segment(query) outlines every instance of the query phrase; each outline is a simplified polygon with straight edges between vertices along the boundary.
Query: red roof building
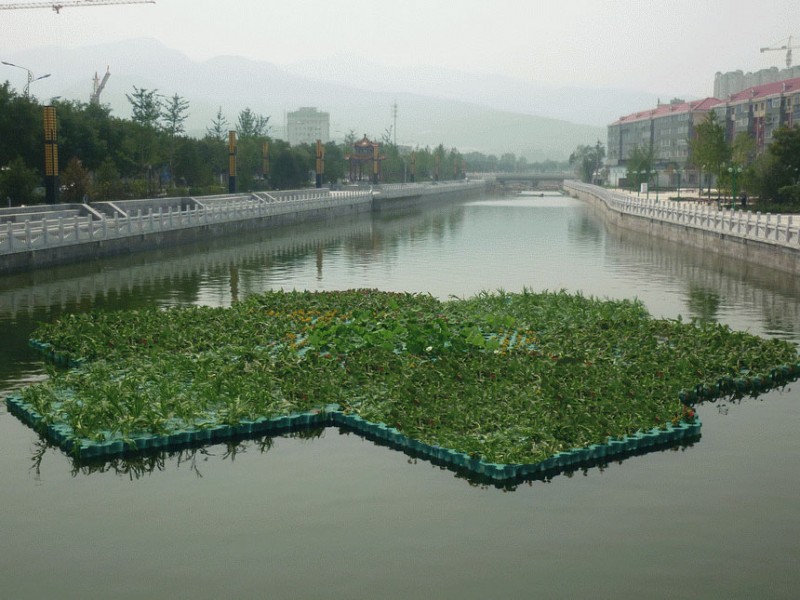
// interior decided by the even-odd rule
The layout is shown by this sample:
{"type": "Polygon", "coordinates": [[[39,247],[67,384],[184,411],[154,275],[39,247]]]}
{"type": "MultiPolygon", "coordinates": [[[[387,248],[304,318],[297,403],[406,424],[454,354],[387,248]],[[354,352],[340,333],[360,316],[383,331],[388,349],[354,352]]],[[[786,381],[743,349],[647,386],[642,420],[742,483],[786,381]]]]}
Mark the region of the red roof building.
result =
{"type": "Polygon", "coordinates": [[[725,123],[727,141],[731,142],[739,133],[745,133],[755,138],[757,151],[761,152],[771,143],[773,133],[778,127],[800,125],[800,77],[752,87],[732,95],[719,103],[713,108],[719,118],[720,123],[725,123]]]}
{"type": "Polygon", "coordinates": [[[654,170],[674,172],[692,167],[689,142],[694,136],[695,127],[713,110],[725,128],[727,141],[731,143],[736,136],[744,132],[755,139],[758,153],[762,151],[771,143],[773,133],[778,127],[800,125],[800,77],[756,86],[731,95],[725,100],[710,98],[690,102],[659,104],[656,108],[629,114],[608,125],[608,147],[606,163],[610,170],[617,173],[617,179],[625,175],[627,161],[636,147],[653,150],[654,170]]]}

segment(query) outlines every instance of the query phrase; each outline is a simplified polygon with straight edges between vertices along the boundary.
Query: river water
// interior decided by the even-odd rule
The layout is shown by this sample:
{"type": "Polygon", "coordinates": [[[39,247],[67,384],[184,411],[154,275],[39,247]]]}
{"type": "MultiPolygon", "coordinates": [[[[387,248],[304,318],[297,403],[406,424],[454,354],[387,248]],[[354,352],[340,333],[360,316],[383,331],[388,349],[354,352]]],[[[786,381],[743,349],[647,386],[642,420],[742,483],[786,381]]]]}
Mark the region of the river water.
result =
{"type": "MultiPolygon", "coordinates": [[[[701,405],[702,439],[688,448],[658,452],[505,490],[473,484],[431,464],[330,427],[316,436],[282,437],[216,446],[138,461],[121,461],[80,469],[0,406],[0,598],[524,598],[796,598],[800,587],[800,392],[795,384],[755,398],[701,405]]],[[[44,365],[25,343],[36,323],[66,312],[194,303],[226,306],[236,299],[272,288],[330,290],[362,287],[430,293],[443,299],[469,296],[483,290],[564,289],[594,296],[641,299],[655,317],[714,319],[757,334],[800,341],[800,283],[783,274],[614,228],[582,202],[553,194],[542,197],[494,197],[450,203],[426,211],[363,216],[269,231],[0,279],[0,394],[44,376],[44,365]]]]}

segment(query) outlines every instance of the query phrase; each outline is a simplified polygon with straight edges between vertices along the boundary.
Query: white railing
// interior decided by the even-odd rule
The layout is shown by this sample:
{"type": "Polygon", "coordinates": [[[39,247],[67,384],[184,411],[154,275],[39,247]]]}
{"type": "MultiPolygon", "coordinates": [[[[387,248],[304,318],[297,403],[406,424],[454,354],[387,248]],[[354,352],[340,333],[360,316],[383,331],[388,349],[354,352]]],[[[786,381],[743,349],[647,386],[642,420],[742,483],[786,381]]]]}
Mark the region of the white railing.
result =
{"type": "Polygon", "coordinates": [[[468,181],[455,181],[415,183],[382,184],[375,188],[374,192],[377,197],[390,198],[399,198],[410,195],[432,195],[479,188],[485,188],[486,182],[482,180],[470,180],[468,181]]]}
{"type": "Polygon", "coordinates": [[[291,191],[197,198],[195,206],[180,210],[176,208],[158,208],[132,214],[95,219],[87,216],[75,216],[46,218],[18,223],[11,222],[0,225],[0,255],[52,248],[75,244],[149,234],[214,224],[248,220],[372,201],[370,190],[335,192],[324,190],[308,191],[291,191]]]}
{"type": "Polygon", "coordinates": [[[603,202],[607,208],[617,212],[660,221],[728,236],[762,242],[768,244],[800,250],[800,219],[792,215],[770,214],[731,209],[720,209],[709,203],[660,201],[653,199],[642,199],[596,186],[571,181],[564,183],[564,189],[569,193],[589,195],[603,202]]]}

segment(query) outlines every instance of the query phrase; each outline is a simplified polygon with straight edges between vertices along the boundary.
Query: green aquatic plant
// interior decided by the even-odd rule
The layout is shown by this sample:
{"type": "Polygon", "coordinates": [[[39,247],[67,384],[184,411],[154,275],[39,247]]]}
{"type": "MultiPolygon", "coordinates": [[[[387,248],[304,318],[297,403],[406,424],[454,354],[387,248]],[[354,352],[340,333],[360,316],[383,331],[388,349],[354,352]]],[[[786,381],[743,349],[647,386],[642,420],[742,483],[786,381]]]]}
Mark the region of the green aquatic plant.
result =
{"type": "Polygon", "coordinates": [[[428,295],[353,290],[340,292],[270,292],[250,297],[228,308],[188,307],[71,315],[37,329],[37,343],[65,361],[84,359],[78,369],[54,369],[49,380],[24,389],[22,399],[43,418],[43,424],[64,424],[73,440],[127,440],[142,434],[161,435],[302,413],[337,403],[344,413],[386,425],[421,443],[449,448],[492,463],[534,463],[570,449],[605,443],[610,439],[694,420],[690,399],[749,392],[758,381],[776,381],[775,368],[785,380],[797,374],[797,350],[789,342],[763,339],[716,324],[652,319],[640,302],[602,300],[561,292],[483,293],[474,297],[443,302],[428,295]]]}

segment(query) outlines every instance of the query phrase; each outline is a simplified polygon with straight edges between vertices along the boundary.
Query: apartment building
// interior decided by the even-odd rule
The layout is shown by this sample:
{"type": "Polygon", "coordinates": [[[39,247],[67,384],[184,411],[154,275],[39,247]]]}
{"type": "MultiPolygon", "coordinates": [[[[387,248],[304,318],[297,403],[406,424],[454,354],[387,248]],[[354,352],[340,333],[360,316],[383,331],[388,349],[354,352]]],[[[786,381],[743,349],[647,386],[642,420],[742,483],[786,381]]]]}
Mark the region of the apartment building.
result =
{"type": "Polygon", "coordinates": [[[774,131],[783,126],[800,125],[800,77],[756,86],[731,95],[713,107],[720,123],[725,123],[726,138],[730,143],[739,133],[747,133],[755,139],[757,152],[761,152],[771,143],[774,131]]]}
{"type": "Polygon", "coordinates": [[[304,143],[313,144],[319,139],[324,143],[328,142],[330,138],[330,118],[329,113],[318,111],[316,107],[301,107],[296,111],[288,112],[287,117],[287,135],[289,144],[293,146],[304,143]]]}
{"type": "Polygon", "coordinates": [[[739,133],[746,133],[755,139],[758,152],[762,152],[771,142],[774,131],[780,127],[800,125],[800,77],[754,86],[730,95],[724,100],[711,97],[691,102],[660,104],[655,108],[624,116],[608,126],[608,146],[606,164],[609,170],[609,181],[615,183],[627,176],[626,164],[635,148],[652,149],[655,168],[663,182],[664,172],[685,171],[685,183],[691,185],[697,174],[692,172],[689,141],[694,138],[696,126],[704,120],[709,111],[713,111],[724,128],[729,144],[739,133]]]}
{"type": "Polygon", "coordinates": [[[624,116],[608,126],[606,165],[609,169],[609,179],[613,183],[626,176],[627,171],[626,164],[635,148],[653,149],[654,168],[659,172],[669,169],[673,171],[688,168],[690,155],[689,140],[693,138],[695,128],[712,108],[720,102],[716,98],[706,98],[698,101],[660,104],[654,109],[639,112],[624,116]]]}

